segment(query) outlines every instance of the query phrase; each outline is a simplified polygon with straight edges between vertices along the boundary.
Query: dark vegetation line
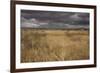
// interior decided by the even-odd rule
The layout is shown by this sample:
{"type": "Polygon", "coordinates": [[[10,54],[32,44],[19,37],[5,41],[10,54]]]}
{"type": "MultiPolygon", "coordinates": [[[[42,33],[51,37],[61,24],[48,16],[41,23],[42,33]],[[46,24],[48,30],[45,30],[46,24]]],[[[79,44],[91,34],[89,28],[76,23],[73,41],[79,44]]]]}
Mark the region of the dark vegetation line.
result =
{"type": "Polygon", "coordinates": [[[68,28],[30,28],[26,27],[26,28],[25,27],[21,27],[21,29],[30,29],[39,30],[90,30],[87,28],[72,28],[74,29],[68,28]]]}

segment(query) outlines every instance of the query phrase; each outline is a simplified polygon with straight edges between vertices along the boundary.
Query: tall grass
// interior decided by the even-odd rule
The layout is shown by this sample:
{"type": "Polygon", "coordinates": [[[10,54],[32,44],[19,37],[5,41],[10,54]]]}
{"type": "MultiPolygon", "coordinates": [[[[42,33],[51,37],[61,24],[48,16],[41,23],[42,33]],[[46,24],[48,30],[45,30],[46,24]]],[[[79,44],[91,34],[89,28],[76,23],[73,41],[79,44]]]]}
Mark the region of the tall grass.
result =
{"type": "Polygon", "coordinates": [[[84,30],[56,30],[41,30],[37,29],[39,30],[33,29],[22,29],[21,34],[21,62],[36,62],[53,61],[57,61],[74,60],[78,60],[89,59],[89,35],[88,31],[84,30]]]}

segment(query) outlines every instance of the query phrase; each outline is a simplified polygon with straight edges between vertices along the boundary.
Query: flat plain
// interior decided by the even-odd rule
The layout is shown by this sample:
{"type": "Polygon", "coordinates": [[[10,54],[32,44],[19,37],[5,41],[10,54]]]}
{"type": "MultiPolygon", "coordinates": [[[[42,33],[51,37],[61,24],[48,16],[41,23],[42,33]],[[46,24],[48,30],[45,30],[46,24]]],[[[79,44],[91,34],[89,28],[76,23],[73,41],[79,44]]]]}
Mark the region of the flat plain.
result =
{"type": "Polygon", "coordinates": [[[57,61],[61,61],[78,60],[82,60],[89,59],[89,34],[88,30],[79,29],[77,30],[72,29],[60,30],[55,30],[39,29],[31,29],[23,28],[25,29],[21,29],[21,61],[22,63],[27,62],[40,62],[57,61]]]}

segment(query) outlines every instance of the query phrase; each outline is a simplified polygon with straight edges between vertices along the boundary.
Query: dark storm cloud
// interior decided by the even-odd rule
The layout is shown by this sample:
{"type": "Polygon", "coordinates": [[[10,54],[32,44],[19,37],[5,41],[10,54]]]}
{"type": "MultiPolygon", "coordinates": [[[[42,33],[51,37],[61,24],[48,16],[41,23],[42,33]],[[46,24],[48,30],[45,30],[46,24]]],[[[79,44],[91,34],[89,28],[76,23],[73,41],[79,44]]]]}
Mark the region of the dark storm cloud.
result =
{"type": "Polygon", "coordinates": [[[70,15],[75,14],[73,13],[63,13],[65,12],[61,13],[60,12],[56,12],[42,11],[25,11],[27,10],[23,11],[22,9],[22,16],[29,19],[31,18],[35,18],[39,20],[44,20],[57,21],[62,21],[62,22],[67,20],[65,19],[68,19],[70,15]]]}
{"type": "Polygon", "coordinates": [[[37,29],[37,27],[42,28],[88,28],[89,26],[89,13],[85,13],[73,12],[61,12],[47,11],[40,11],[26,10],[21,10],[21,23],[22,27],[32,27],[32,28],[36,27],[37,29]]]}

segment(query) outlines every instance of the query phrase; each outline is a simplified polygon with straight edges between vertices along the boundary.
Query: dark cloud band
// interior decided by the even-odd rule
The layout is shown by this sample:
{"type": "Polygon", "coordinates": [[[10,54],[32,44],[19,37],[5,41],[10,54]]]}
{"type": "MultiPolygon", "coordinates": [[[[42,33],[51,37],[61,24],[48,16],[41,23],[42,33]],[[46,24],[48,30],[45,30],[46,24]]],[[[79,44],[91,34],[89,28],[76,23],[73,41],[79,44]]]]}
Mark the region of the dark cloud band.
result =
{"type": "Polygon", "coordinates": [[[42,11],[28,10],[21,10],[21,26],[24,27],[39,28],[81,28],[79,27],[84,28],[89,28],[89,13],[85,13],[73,12],[63,12],[49,11],[42,11]]]}

